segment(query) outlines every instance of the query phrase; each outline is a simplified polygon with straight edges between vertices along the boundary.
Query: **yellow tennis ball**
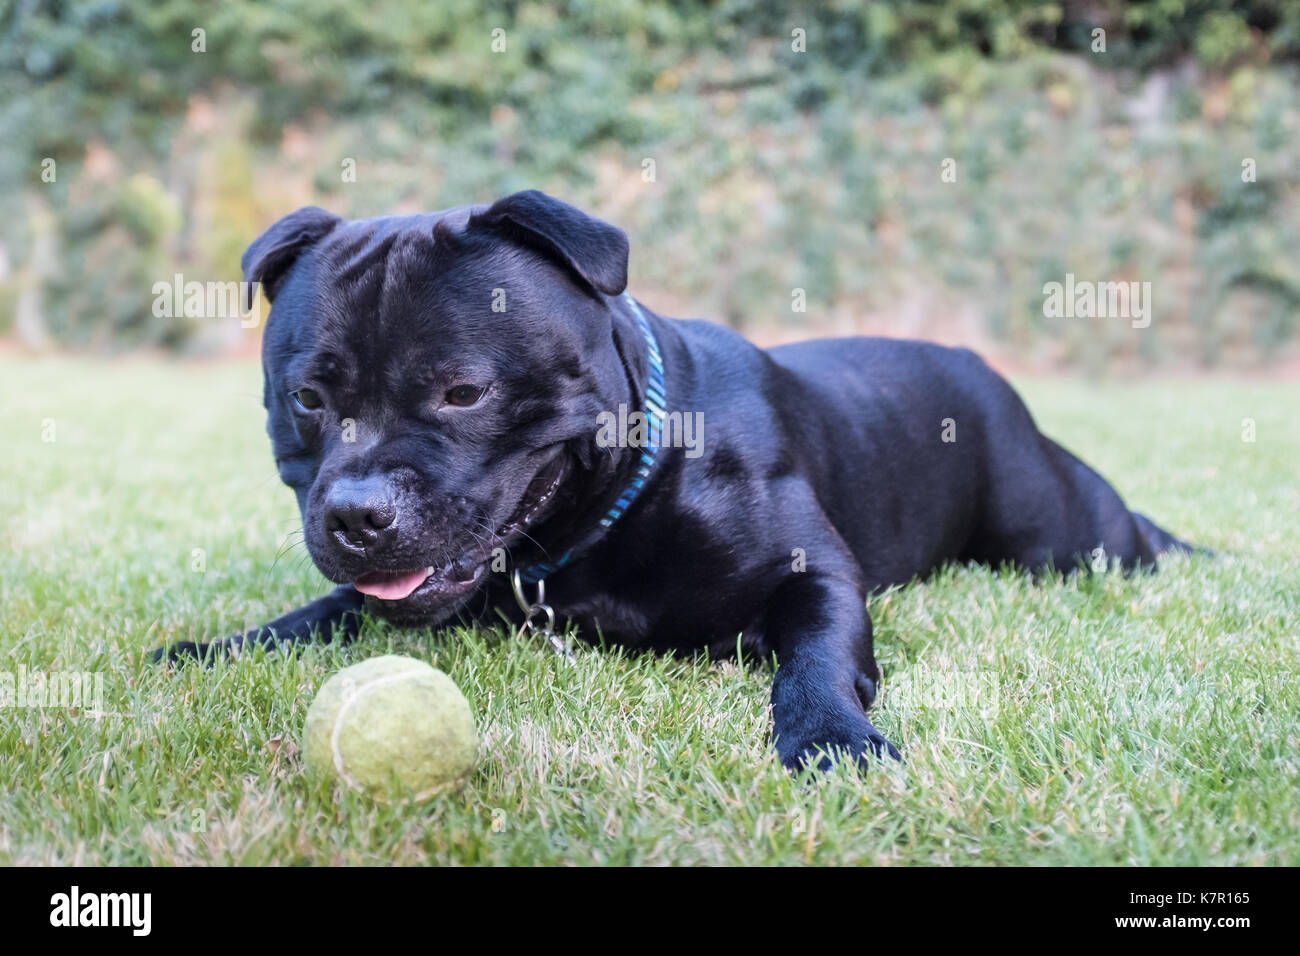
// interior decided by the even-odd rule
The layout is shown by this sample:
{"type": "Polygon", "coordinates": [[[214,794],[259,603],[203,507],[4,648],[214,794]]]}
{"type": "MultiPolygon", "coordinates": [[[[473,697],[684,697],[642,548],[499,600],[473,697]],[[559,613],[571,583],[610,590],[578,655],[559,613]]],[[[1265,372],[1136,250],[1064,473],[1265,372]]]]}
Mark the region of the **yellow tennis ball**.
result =
{"type": "Polygon", "coordinates": [[[455,786],[466,777],[476,763],[478,742],[471,710],[461,691],[447,675],[424,662],[404,656],[389,655],[373,658],[339,671],[323,685],[308,710],[304,732],[303,749],[308,770],[314,774],[338,777],[350,786],[382,800],[402,792],[422,800],[455,786]]]}

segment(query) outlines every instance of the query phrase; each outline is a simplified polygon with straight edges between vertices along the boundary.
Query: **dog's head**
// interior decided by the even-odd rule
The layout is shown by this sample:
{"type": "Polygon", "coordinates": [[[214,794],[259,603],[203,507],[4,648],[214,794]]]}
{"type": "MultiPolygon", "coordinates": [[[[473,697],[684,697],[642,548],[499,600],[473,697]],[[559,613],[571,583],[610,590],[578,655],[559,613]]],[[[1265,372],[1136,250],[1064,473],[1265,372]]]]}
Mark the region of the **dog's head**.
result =
{"type": "Polygon", "coordinates": [[[316,207],[301,208],[273,225],[244,253],[244,271],[273,305],[263,340],[264,400],[279,475],[297,493],[308,549],[321,572],[336,583],[353,582],[377,614],[402,623],[427,623],[462,606],[485,578],[496,549],[517,546],[611,479],[609,451],[594,447],[598,412],[629,399],[628,369],[618,354],[610,300],[625,287],[629,244],[622,231],[533,190],[482,206],[422,215],[346,221],[316,207]]]}

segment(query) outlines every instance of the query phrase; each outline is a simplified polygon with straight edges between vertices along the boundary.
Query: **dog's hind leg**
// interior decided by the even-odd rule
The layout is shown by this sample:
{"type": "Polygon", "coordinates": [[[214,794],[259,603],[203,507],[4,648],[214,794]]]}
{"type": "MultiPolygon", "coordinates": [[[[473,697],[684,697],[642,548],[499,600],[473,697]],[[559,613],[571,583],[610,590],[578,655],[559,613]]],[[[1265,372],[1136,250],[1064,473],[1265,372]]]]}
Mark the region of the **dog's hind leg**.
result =
{"type": "Polygon", "coordinates": [[[1158,554],[1187,546],[1142,515],[1132,512],[1107,480],[1075,455],[1040,432],[1024,404],[1009,384],[989,371],[982,397],[980,426],[986,436],[986,493],[977,527],[962,557],[992,564],[1008,562],[1036,572],[1049,566],[1065,573],[1079,567],[1107,567],[1116,559],[1124,569],[1154,568],[1158,554]]]}
{"type": "Polygon", "coordinates": [[[990,492],[976,532],[962,557],[995,565],[1006,562],[1035,572],[1050,567],[1065,573],[1082,566],[1092,568],[1108,567],[1115,560],[1126,570],[1155,567],[1158,555],[1171,550],[1194,550],[1139,513],[1131,512],[1118,493],[1101,475],[1061,446],[1042,435],[1022,432],[1011,442],[995,438],[994,460],[1000,467],[991,468],[990,492]]]}

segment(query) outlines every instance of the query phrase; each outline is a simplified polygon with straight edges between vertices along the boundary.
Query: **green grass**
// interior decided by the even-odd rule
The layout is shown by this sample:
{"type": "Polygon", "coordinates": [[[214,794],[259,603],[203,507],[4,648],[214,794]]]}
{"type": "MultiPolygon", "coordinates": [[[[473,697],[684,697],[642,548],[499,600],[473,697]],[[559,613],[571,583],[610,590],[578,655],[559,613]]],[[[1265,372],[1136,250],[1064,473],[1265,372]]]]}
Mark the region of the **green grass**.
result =
{"type": "Polygon", "coordinates": [[[95,718],[50,707],[0,710],[0,863],[568,863],[1297,864],[1300,860],[1298,627],[1300,387],[1193,381],[1132,385],[1029,382],[1022,388],[1043,427],[1112,478],[1133,507],[1222,555],[1172,561],[1155,577],[1102,576],[1036,586],[1024,577],[960,568],[873,601],[878,649],[887,680],[875,722],[906,751],[907,763],[801,781],[784,774],[767,746],[769,668],[584,652],[568,665],[536,641],[493,632],[402,632],[373,622],[350,648],[312,648],[298,658],[250,654],[214,669],[171,672],[148,665],[145,652],[172,639],[219,636],[263,621],[325,590],[296,540],[297,510],[275,476],[262,427],[259,374],[252,364],[181,366],[142,360],[113,365],[71,359],[0,361],[4,449],[0,464],[0,671],[93,671],[103,676],[105,717],[95,718]],[[387,651],[422,657],[449,672],[470,698],[484,739],[481,766],[461,793],[415,807],[378,806],[305,779],[295,743],[315,689],[341,666],[387,651]],[[1242,418],[1255,419],[1257,441],[1242,442],[1242,418]],[[41,441],[50,418],[55,441],[41,441]]]}

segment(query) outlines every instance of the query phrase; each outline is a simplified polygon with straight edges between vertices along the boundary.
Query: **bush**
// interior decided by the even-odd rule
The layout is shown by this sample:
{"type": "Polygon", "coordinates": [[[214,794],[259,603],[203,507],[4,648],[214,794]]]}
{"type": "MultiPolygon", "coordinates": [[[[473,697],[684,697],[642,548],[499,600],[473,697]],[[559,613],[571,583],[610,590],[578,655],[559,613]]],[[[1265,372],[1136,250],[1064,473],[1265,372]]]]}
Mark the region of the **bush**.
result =
{"type": "MultiPolygon", "coordinates": [[[[146,308],[152,283],[182,270],[215,279],[234,279],[239,250],[261,226],[292,205],[316,200],[353,215],[483,200],[529,185],[549,189],[619,220],[637,238],[633,275],[673,303],[749,325],[876,323],[904,300],[938,315],[974,310],[995,335],[1079,361],[1083,351],[1129,348],[1077,330],[1048,329],[1032,307],[1040,273],[1081,263],[1104,279],[1139,271],[1198,270],[1165,296],[1175,323],[1209,332],[1220,321],[1206,316],[1249,276],[1253,293],[1283,303],[1269,329],[1291,336],[1297,209],[1286,145],[1295,140],[1300,8],[1280,0],[1154,0],[1042,3],[1014,0],[902,0],[888,4],[827,0],[794,10],[776,0],[728,0],[692,5],[624,0],[417,4],[332,0],[119,3],[112,0],[38,0],[0,13],[0,175],[19,186],[0,191],[4,246],[17,276],[31,278],[26,222],[34,203],[56,213],[62,263],[58,277],[39,277],[49,331],[64,342],[110,346],[214,344],[195,323],[155,320],[146,308]],[[1141,70],[1159,70],[1166,95],[1155,119],[1134,117],[1131,94],[1143,85],[1141,70]],[[101,181],[84,158],[110,152],[121,183],[101,181]],[[959,158],[959,184],[941,183],[936,170],[944,157],[959,158]],[[1259,183],[1242,184],[1237,172],[1243,156],[1258,160],[1259,183]],[[807,289],[810,313],[790,313],[790,289],[807,289]],[[41,160],[57,160],[57,182],[40,180],[41,160]],[[1178,238],[1189,209],[1197,231],[1190,245],[1178,238]],[[1106,55],[1091,52],[1095,29],[1106,31],[1106,55]],[[340,162],[356,161],[357,182],[342,181],[340,162]],[[647,159],[657,170],[654,182],[640,181],[647,159]],[[795,52],[796,30],[805,30],[806,52],[795,52]]],[[[1143,341],[1147,361],[1162,353],[1156,332],[1143,341]]]]}

